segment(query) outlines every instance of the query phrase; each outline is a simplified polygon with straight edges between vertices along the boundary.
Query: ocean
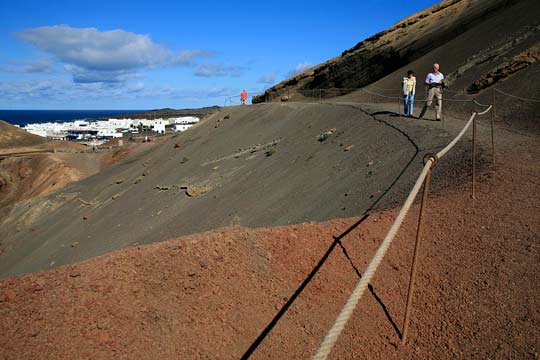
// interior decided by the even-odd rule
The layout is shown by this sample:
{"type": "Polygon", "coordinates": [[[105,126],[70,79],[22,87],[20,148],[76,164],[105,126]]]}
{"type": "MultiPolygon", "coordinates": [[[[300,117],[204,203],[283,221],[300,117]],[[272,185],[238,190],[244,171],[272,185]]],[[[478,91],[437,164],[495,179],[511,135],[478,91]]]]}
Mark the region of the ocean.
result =
{"type": "Polygon", "coordinates": [[[3,120],[15,125],[23,126],[29,123],[62,122],[84,119],[92,119],[104,117],[113,117],[119,115],[131,114],[140,112],[144,110],[0,110],[0,120],[3,120]]]}

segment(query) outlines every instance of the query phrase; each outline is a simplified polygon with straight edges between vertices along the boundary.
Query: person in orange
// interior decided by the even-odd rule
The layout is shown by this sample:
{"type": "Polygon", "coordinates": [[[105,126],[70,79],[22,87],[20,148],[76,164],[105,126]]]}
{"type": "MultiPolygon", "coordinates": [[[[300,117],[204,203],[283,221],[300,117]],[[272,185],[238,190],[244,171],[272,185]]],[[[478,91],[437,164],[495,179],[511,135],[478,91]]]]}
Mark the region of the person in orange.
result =
{"type": "Polygon", "coordinates": [[[241,101],[242,105],[245,105],[247,101],[248,95],[248,94],[245,89],[241,92],[240,97],[241,97],[241,101]]]}

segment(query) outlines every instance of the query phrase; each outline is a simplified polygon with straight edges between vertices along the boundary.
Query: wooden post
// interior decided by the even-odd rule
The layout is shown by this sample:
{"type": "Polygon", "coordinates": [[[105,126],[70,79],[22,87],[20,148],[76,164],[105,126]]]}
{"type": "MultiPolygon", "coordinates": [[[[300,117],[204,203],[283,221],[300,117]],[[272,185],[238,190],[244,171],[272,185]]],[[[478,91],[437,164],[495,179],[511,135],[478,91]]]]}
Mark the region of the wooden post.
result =
{"type": "Polygon", "coordinates": [[[492,88],[492,101],[491,120],[491,135],[492,155],[492,165],[496,164],[495,163],[495,152],[494,135],[494,131],[495,111],[495,90],[496,89],[492,88]]]}
{"type": "Polygon", "coordinates": [[[473,131],[472,152],[472,198],[475,199],[475,184],[476,164],[475,158],[476,160],[476,131],[477,133],[476,124],[476,114],[474,114],[473,123],[473,131]]]}
{"type": "Polygon", "coordinates": [[[423,193],[419,217],[414,252],[411,269],[408,293],[402,335],[402,344],[405,344],[407,339],[410,314],[412,306],[414,292],[417,267],[419,260],[420,241],[423,234],[424,214],[427,204],[430,180],[432,170],[430,168],[424,181],[423,193]]]}

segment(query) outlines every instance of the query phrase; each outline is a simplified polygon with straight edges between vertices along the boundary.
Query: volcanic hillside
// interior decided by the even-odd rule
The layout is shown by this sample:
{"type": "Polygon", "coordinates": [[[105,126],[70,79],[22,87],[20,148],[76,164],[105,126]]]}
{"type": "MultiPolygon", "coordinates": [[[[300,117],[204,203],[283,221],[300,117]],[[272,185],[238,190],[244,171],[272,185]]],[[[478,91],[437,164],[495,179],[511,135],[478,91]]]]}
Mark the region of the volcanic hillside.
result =
{"type": "Polygon", "coordinates": [[[370,114],[370,110],[354,105],[319,105],[290,103],[228,108],[214,115],[199,125],[121,163],[45,197],[15,204],[3,218],[1,244],[4,254],[0,269],[2,275],[14,275],[81,260],[129,245],[154,242],[233,224],[248,226],[272,226],[358,215],[370,207],[385,193],[384,203],[388,205],[401,198],[402,189],[407,189],[420,166],[425,150],[439,148],[449,142],[450,134],[444,129],[397,119],[397,125],[370,114]]]}
{"type": "Polygon", "coordinates": [[[45,139],[39,136],[31,134],[6,122],[0,120],[0,149],[12,147],[30,146],[33,145],[45,143],[45,139]]]}
{"type": "Polygon", "coordinates": [[[36,197],[62,188],[67,184],[90,176],[140,150],[141,147],[146,148],[151,147],[155,142],[148,144],[138,144],[133,141],[119,149],[105,149],[95,152],[88,147],[77,143],[65,141],[48,141],[44,138],[27,132],[0,120],[0,215],[10,210],[5,208],[19,201],[36,197]]]}
{"type": "MultiPolygon", "coordinates": [[[[298,101],[304,98],[328,98],[362,88],[388,96],[400,96],[401,79],[410,68],[418,77],[417,100],[424,98],[422,82],[434,62],[439,62],[447,80],[448,90],[444,97],[448,99],[475,99],[485,103],[494,103],[502,109],[497,114],[498,119],[526,131],[540,131],[536,115],[540,109],[540,102],[524,102],[495,90],[530,99],[540,99],[540,3],[535,0],[448,0],[405,19],[392,27],[365,40],[333,59],[307,70],[268,89],[265,94],[255,98],[253,102],[290,100],[298,101]]],[[[347,100],[364,101],[374,101],[364,92],[358,91],[347,100]]],[[[444,106],[450,106],[462,111],[472,111],[470,104],[448,102],[444,106]]]]}
{"type": "Polygon", "coordinates": [[[539,143],[532,131],[537,112],[522,104],[507,117],[501,94],[488,96],[494,84],[519,95],[529,90],[533,99],[538,71],[534,46],[539,8],[537,1],[444,1],[367,40],[342,55],[268,91],[280,102],[223,108],[185,132],[163,140],[94,175],[46,195],[2,207],[0,255],[0,358],[166,358],[307,358],[313,355],[383,238],[422,167],[424,156],[443,148],[465,124],[474,105],[470,99],[498,101],[495,129],[495,153],[491,153],[489,114],[478,121],[477,199],[470,197],[471,141],[469,132],[434,168],[408,342],[402,346],[400,339],[417,220],[418,206],[413,208],[330,356],[334,358],[358,359],[449,358],[538,358],[540,347],[539,259],[540,247],[539,143]],[[443,122],[403,118],[393,90],[385,97],[368,97],[366,91],[398,88],[403,71],[411,66],[420,76],[437,60],[458,93],[447,92],[444,98],[465,101],[446,106],[443,122]],[[362,91],[346,91],[317,103],[295,93],[301,89],[358,87],[373,84],[362,91]]]}

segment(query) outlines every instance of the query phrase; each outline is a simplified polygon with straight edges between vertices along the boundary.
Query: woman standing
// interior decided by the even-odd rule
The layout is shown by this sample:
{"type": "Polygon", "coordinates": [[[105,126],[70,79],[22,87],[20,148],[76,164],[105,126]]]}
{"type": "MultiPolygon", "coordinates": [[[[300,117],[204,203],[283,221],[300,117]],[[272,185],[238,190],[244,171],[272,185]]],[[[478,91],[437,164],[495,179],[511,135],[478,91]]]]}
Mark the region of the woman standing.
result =
{"type": "Polygon", "coordinates": [[[404,115],[408,117],[413,117],[413,107],[415,91],[416,83],[416,78],[413,71],[409,70],[406,77],[403,78],[403,82],[402,86],[403,90],[404,106],[404,115]]]}

